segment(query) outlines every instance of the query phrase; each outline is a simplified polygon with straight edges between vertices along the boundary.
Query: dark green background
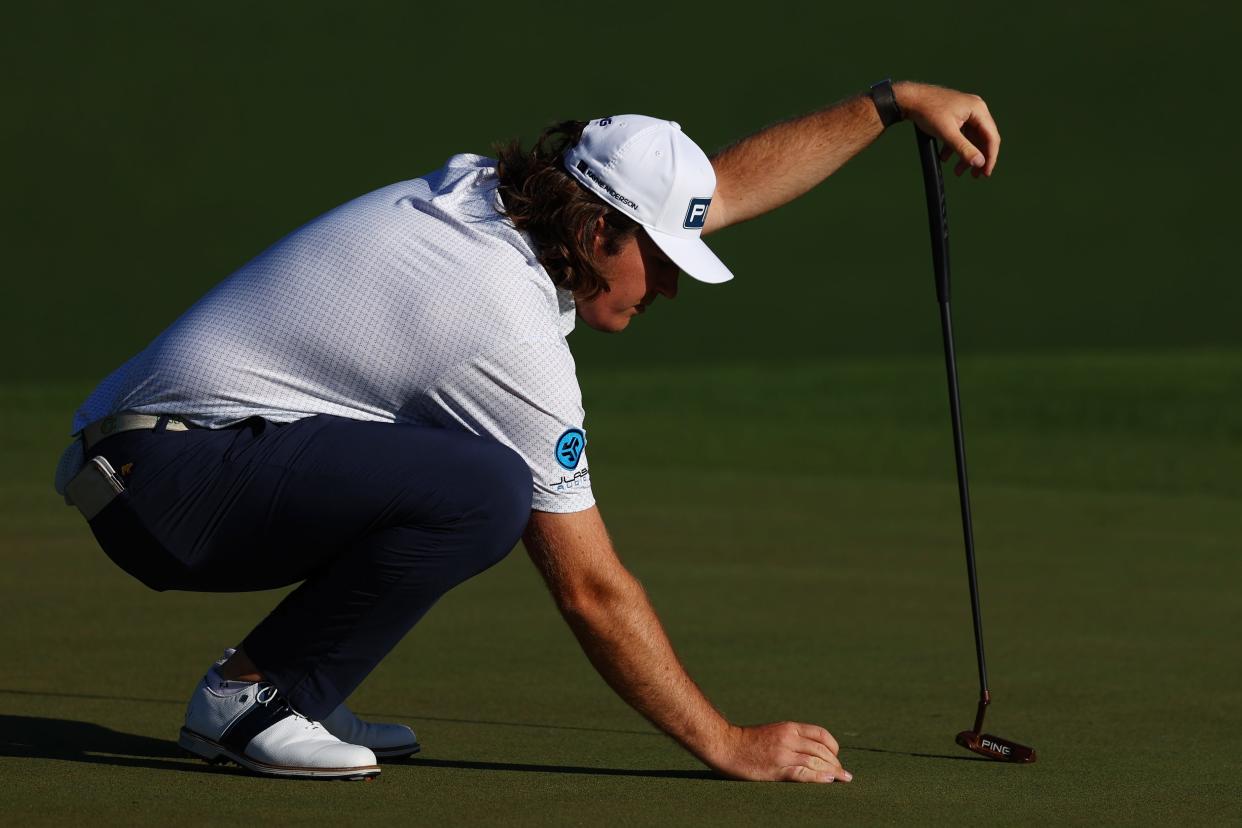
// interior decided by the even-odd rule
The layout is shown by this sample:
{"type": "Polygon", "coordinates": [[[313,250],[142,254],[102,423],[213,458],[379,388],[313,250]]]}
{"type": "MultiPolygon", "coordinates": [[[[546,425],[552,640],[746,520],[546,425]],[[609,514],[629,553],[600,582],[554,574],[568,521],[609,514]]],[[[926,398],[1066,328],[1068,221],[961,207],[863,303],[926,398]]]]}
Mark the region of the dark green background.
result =
{"type": "Polygon", "coordinates": [[[0,32],[0,83],[5,91],[0,406],[0,651],[0,803],[27,822],[406,821],[493,823],[1115,822],[1206,823],[1239,818],[1242,599],[1242,292],[1232,254],[1238,164],[1230,56],[1241,27],[1224,4],[892,4],[838,8],[823,4],[608,5],[222,4],[40,4],[10,9],[0,32]],[[709,151],[768,123],[829,103],[887,75],[935,81],[985,95],[1006,139],[993,180],[949,180],[956,318],[998,733],[1035,744],[1042,758],[1029,769],[970,762],[951,737],[970,722],[976,690],[936,313],[916,155],[908,126],[894,129],[827,184],[790,206],[711,240],[739,277],[723,288],[684,282],[677,304],[660,303],[622,336],[574,333],[598,496],[624,560],[644,582],[692,674],[735,722],[794,718],[826,724],[839,738],[856,782],[824,788],[723,783],[639,720],[592,674],[520,553],[447,597],[352,699],[359,711],[413,723],[425,744],[423,760],[388,767],[376,785],[297,785],[201,770],[172,745],[188,690],[218,649],[239,639],[277,596],[150,594],[111,565],[48,484],[74,408],[101,377],[145,344],[204,291],[286,231],[351,197],[559,119],[635,111],[675,118],[709,151]]]}
{"type": "MultiPolygon", "coordinates": [[[[1229,231],[1239,173],[1230,73],[1221,70],[1239,29],[1220,4],[1042,4],[1027,11],[953,4],[834,7],[818,4],[627,5],[596,13],[581,5],[220,4],[202,8],[134,4],[46,5],[3,27],[8,116],[0,150],[7,160],[1,221],[6,239],[5,374],[15,379],[98,378],[142,346],[206,289],[284,233],[353,195],[434,169],[454,151],[486,152],[500,138],[533,135],[551,120],[635,111],[675,118],[709,151],[764,125],[852,94],[880,76],[924,79],[983,93],[1004,131],[1002,159],[995,179],[950,188],[961,344],[975,352],[1107,347],[1238,346],[1242,292],[1229,231]]],[[[734,357],[926,352],[936,341],[917,166],[907,128],[895,130],[821,189],[781,211],[721,235],[714,243],[739,277],[721,290],[688,285],[678,313],[659,312],[623,343],[585,335],[573,342],[583,358],[625,363],[658,357],[695,361],[734,357]]]]}

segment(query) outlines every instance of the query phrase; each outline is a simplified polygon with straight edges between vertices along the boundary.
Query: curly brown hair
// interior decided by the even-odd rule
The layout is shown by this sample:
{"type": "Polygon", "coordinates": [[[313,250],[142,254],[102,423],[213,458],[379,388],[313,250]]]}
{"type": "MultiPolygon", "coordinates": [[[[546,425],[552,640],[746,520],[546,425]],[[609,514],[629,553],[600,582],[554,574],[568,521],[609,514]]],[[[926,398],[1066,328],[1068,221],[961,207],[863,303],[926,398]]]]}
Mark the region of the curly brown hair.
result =
{"type": "Polygon", "coordinates": [[[577,143],[587,122],[570,120],[554,124],[543,131],[530,150],[526,152],[517,139],[496,145],[498,188],[503,205],[502,212],[519,230],[529,233],[535,245],[537,258],[555,284],[571,291],[579,298],[588,299],[610,289],[597,268],[594,243],[599,222],[603,218],[602,249],[606,255],[616,255],[624,242],[636,233],[638,224],[598,198],[565,171],[560,160],[565,150],[577,143]]]}

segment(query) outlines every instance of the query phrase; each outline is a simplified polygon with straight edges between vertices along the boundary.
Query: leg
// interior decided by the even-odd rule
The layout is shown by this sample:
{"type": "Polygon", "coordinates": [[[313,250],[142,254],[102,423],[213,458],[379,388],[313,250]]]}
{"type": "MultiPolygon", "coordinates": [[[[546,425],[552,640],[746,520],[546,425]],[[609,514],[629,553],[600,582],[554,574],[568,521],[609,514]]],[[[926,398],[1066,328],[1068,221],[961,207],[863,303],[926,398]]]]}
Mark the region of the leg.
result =
{"type": "Polygon", "coordinates": [[[263,675],[286,694],[296,708],[312,718],[321,718],[335,709],[441,596],[460,583],[494,565],[514,547],[529,517],[531,481],[526,464],[514,453],[494,443],[435,432],[420,435],[417,459],[406,470],[394,464],[391,478],[375,463],[368,472],[384,482],[385,509],[362,534],[291,593],[243,642],[242,648],[263,675]]]}
{"type": "Polygon", "coordinates": [[[264,775],[366,778],[379,773],[375,755],[406,755],[419,749],[415,735],[406,727],[365,725],[339,704],[443,593],[500,560],[514,545],[529,516],[531,479],[523,460],[495,442],[440,430],[316,417],[278,428],[258,420],[220,432],[127,433],[104,440],[97,451],[129,471],[127,495],[113,510],[109,527],[91,526],[113,559],[154,588],[232,591],[269,588],[305,580],[246,640],[246,649],[223,674],[210,670],[192,696],[178,743],[211,762],[227,758],[264,775]],[[367,746],[342,742],[335,735],[364,739],[367,746]],[[312,722],[320,719],[335,724],[327,731],[312,722]]]}
{"type": "Polygon", "coordinates": [[[264,676],[245,651],[243,647],[239,646],[233,652],[218,669],[221,677],[228,681],[251,682],[259,682],[265,680],[264,676]]]}
{"type": "Polygon", "coordinates": [[[127,433],[104,440],[98,449],[117,467],[132,466],[128,504],[139,524],[168,551],[164,588],[218,591],[269,589],[305,580],[245,641],[245,651],[259,672],[290,698],[296,709],[315,718],[333,710],[445,591],[499,561],[515,544],[529,516],[531,483],[528,469],[516,453],[492,441],[450,431],[320,416],[277,427],[259,420],[219,432],[127,433]]]}

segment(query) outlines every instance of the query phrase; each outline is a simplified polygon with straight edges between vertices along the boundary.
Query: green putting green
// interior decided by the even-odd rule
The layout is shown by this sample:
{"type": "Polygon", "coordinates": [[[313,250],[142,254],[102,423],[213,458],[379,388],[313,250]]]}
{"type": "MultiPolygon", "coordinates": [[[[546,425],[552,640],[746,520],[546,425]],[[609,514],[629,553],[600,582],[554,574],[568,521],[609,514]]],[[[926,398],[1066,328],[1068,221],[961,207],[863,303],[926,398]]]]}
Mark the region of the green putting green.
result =
{"type": "Polygon", "coordinates": [[[1242,291],[1229,224],[1241,170],[1231,78],[1219,61],[1236,48],[1237,12],[1214,3],[979,7],[975,4],[747,4],[548,10],[482,0],[468,8],[404,3],[277,3],[231,10],[162,4],[18,4],[0,33],[6,80],[4,301],[0,303],[0,652],[0,802],[9,821],[186,824],[252,821],[719,824],[864,823],[1216,823],[1242,820],[1242,666],[1237,655],[1242,583],[1242,291]],[[49,486],[73,408],[94,385],[221,278],[290,229],[351,197],[559,120],[634,111],[674,118],[709,151],[764,125],[856,92],[885,75],[934,81],[985,95],[1006,140],[993,180],[948,180],[957,334],[993,703],[987,729],[1039,749],[1038,764],[1019,768],[978,761],[952,741],[972,720],[977,688],[939,337],[916,152],[908,125],[897,126],[822,187],[783,209],[709,240],[739,277],[721,288],[685,283],[675,306],[661,301],[622,337],[575,333],[597,496],[622,556],[646,585],[692,675],[735,722],[792,718],[825,724],[838,738],[856,782],[822,787],[730,783],[714,778],[617,700],[591,670],[520,551],[443,601],[356,694],[357,711],[414,725],[425,751],[369,784],[280,783],[204,766],[175,748],[184,701],[206,665],[276,602],[278,595],[151,594],[111,565],[49,486]]]}
{"type": "Polygon", "coordinates": [[[128,579],[98,552],[77,515],[57,503],[43,481],[60,442],[58,420],[86,388],[81,385],[7,386],[3,445],[8,467],[34,470],[4,483],[0,600],[6,609],[0,750],[8,814],[25,819],[101,818],[145,822],[315,818],[481,822],[783,823],[809,821],[1207,821],[1242,814],[1238,789],[1242,668],[1231,656],[1240,622],[1242,435],[1226,413],[1242,406],[1242,352],[1220,351],[961,359],[993,703],[988,728],[1039,749],[1039,763],[1021,768],[977,761],[952,741],[972,718],[977,686],[940,361],[881,358],[585,374],[599,496],[622,556],[644,582],[692,674],[730,717],[741,723],[790,718],[822,723],[836,735],[856,782],[822,787],[729,783],[716,779],[612,696],[582,657],[521,551],[444,599],[356,694],[357,710],[414,725],[425,748],[419,759],[388,766],[376,784],[280,783],[215,769],[181,756],[173,741],[189,690],[216,651],[238,639],[278,595],[155,594],[128,579]]]}

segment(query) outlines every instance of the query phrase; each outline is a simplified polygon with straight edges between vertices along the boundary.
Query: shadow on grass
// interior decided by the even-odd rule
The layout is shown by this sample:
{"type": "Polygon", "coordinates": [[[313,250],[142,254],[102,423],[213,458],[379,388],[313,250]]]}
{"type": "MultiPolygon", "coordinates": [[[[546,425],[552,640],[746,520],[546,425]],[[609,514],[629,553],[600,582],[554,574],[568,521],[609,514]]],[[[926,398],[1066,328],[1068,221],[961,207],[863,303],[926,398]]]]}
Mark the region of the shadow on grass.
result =
{"type": "MultiPolygon", "coordinates": [[[[405,713],[386,713],[371,711],[355,711],[361,716],[387,720],[437,722],[523,728],[530,728],[659,737],[663,735],[655,730],[617,729],[530,722],[522,722],[444,717],[405,713]]],[[[47,698],[60,698],[113,701],[148,704],[174,705],[182,708],[186,703],[186,699],[169,699],[100,694],[76,693],[53,691],[35,691],[0,688],[0,694],[47,698]]]]}
{"type": "Polygon", "coordinates": [[[171,741],[124,733],[96,724],[78,721],[0,714],[0,756],[33,759],[51,759],[96,764],[218,774],[241,774],[240,769],[209,766],[191,758],[171,741]]]}
{"type": "MultiPolygon", "coordinates": [[[[636,770],[529,764],[500,763],[413,758],[400,763],[467,769],[626,776],[641,776],[696,779],[722,779],[710,771],[636,770]]],[[[433,722],[646,736],[663,738],[663,734],[653,730],[601,728],[544,723],[470,719],[409,714],[383,713],[360,711],[361,716],[388,720],[433,722]]],[[[164,753],[141,754],[155,759],[171,757],[184,759],[185,755],[173,743],[115,732],[99,726],[81,722],[6,716],[0,715],[0,755],[35,756],[31,753],[13,753],[12,741],[17,732],[8,726],[8,720],[35,722],[94,729],[108,733],[130,746],[143,742],[161,746],[164,753]]],[[[149,698],[96,694],[15,690],[0,688],[0,694],[40,697],[72,698],[183,706],[184,700],[149,698]]],[[[990,761],[982,757],[914,752],[863,746],[842,743],[842,749],[847,750],[928,759],[983,762],[990,761]]],[[[50,758],[75,759],[79,761],[110,761],[97,756],[82,755],[83,748],[77,744],[75,755],[57,755],[50,758]]],[[[153,765],[148,762],[148,766],[173,767],[221,773],[220,769],[169,762],[153,765]]],[[[129,755],[131,751],[110,749],[90,752],[129,755]]],[[[126,764],[122,756],[113,764],[126,764]]],[[[142,765],[141,761],[130,761],[129,764],[142,765]]],[[[75,742],[70,741],[67,747],[74,748],[75,742]]]]}
{"type": "MultiPolygon", "coordinates": [[[[239,768],[228,766],[209,766],[189,757],[171,741],[124,733],[90,722],[0,714],[0,756],[27,759],[49,759],[125,767],[135,767],[226,775],[253,776],[239,768]]],[[[390,763],[418,766],[475,770],[685,779],[722,779],[709,771],[679,770],[654,770],[431,759],[411,759],[390,763]]]]}
{"type": "Polygon", "coordinates": [[[699,780],[727,781],[722,777],[710,770],[698,770],[630,769],[540,764],[434,759],[412,757],[398,762],[403,765],[474,770],[604,776],[636,777],[699,780]]]}
{"type": "Polygon", "coordinates": [[[622,729],[543,723],[445,717],[398,713],[387,713],[371,711],[359,711],[360,716],[381,720],[436,722],[504,727],[544,729],[555,730],[655,737],[663,737],[663,734],[655,730],[622,729]]]}
{"type": "Polygon", "coordinates": [[[991,760],[978,756],[955,755],[914,752],[860,746],[848,744],[841,744],[842,750],[858,751],[921,758],[978,762],[990,762],[991,760]]]}

